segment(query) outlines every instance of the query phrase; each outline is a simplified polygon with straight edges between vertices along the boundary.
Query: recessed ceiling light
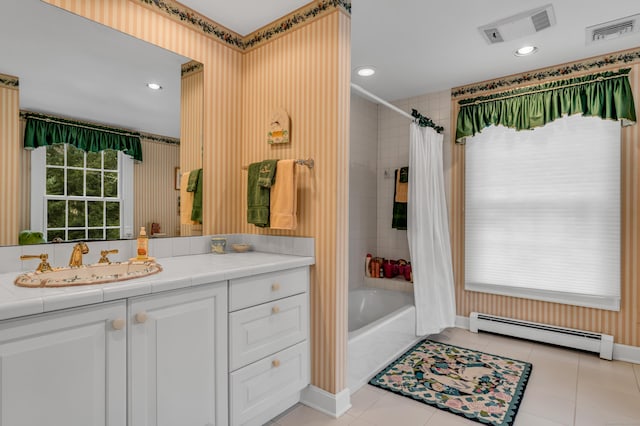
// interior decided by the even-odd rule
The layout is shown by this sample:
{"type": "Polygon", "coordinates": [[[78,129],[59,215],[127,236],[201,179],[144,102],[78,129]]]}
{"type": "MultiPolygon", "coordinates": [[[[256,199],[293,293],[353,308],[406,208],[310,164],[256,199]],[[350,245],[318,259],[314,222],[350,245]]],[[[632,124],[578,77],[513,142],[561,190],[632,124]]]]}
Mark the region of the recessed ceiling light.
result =
{"type": "Polygon", "coordinates": [[[531,46],[524,46],[518,49],[514,52],[515,56],[527,56],[536,53],[538,50],[538,48],[530,45],[531,46]]]}
{"type": "Polygon", "coordinates": [[[371,76],[375,74],[375,69],[371,67],[367,66],[365,67],[361,67],[356,70],[358,75],[360,76],[367,77],[371,76]]]}
{"type": "Polygon", "coordinates": [[[161,90],[162,88],[162,86],[157,83],[147,83],[147,87],[153,90],[161,90]]]}

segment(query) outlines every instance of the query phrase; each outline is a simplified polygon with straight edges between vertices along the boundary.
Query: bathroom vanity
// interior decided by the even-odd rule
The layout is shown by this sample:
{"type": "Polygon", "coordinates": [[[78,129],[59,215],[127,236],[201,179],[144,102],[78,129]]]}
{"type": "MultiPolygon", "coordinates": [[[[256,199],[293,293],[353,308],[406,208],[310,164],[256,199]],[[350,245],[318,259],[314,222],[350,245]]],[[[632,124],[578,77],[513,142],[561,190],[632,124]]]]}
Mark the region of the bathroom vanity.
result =
{"type": "Polygon", "coordinates": [[[53,289],[14,287],[15,274],[0,274],[0,413],[3,426],[48,424],[52,426],[261,425],[299,400],[301,390],[309,384],[309,266],[314,263],[314,257],[255,252],[219,255],[212,254],[159,258],[163,272],[148,277],[115,283],[53,289]]]}

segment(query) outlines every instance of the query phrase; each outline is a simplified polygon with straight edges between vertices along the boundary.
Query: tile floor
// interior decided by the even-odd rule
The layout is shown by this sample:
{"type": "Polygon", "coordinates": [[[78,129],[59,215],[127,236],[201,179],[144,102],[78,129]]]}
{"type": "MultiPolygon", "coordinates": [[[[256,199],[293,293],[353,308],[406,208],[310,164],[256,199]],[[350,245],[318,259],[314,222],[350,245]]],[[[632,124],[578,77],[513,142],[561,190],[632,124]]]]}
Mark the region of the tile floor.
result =
{"type": "MultiPolygon", "coordinates": [[[[604,361],[593,354],[484,333],[474,334],[462,329],[450,329],[432,338],[442,342],[531,362],[533,366],[532,374],[515,421],[514,426],[640,426],[640,365],[617,361],[604,361]]],[[[300,404],[270,421],[266,426],[472,426],[480,424],[375,387],[366,385],[351,396],[352,408],[337,420],[300,404]]]]}

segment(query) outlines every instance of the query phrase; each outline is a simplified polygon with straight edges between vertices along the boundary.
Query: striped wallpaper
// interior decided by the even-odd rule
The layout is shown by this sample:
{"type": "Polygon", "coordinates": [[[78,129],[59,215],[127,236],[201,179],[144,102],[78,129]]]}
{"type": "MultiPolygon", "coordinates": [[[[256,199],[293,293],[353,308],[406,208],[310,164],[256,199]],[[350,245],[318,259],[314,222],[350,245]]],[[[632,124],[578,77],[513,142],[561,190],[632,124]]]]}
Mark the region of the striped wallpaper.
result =
{"type": "Polygon", "coordinates": [[[204,105],[203,110],[204,234],[242,232],[281,235],[311,236],[316,238],[316,263],[311,272],[312,384],[329,392],[337,393],[346,387],[347,291],[348,234],[346,230],[348,217],[348,139],[350,60],[350,16],[342,9],[332,10],[244,53],[229,47],[193,28],[132,0],[44,0],[50,3],[196,60],[203,64],[204,105]],[[295,158],[314,157],[317,167],[311,170],[298,166],[299,186],[298,202],[299,224],[297,231],[265,231],[246,224],[246,174],[240,166],[266,158],[295,158]],[[266,139],[269,115],[276,106],[285,107],[292,119],[292,142],[283,146],[267,146],[266,139]]]}
{"type": "MultiPolygon", "coordinates": [[[[181,173],[188,173],[192,170],[202,168],[203,160],[203,137],[204,115],[203,111],[204,103],[204,74],[202,65],[193,61],[184,65],[181,83],[181,128],[180,167],[181,173]],[[193,68],[191,72],[184,72],[188,68],[193,68]]],[[[181,236],[202,235],[202,225],[192,223],[179,223],[181,236]]]]}
{"type": "MultiPolygon", "coordinates": [[[[312,272],[311,303],[312,383],[330,392],[336,392],[345,388],[347,323],[346,321],[348,238],[348,147],[350,32],[350,19],[346,14],[337,11],[246,53],[243,69],[242,150],[242,165],[265,159],[315,158],[315,169],[297,166],[298,188],[298,228],[294,231],[278,231],[259,228],[245,223],[246,197],[241,197],[242,232],[281,235],[312,236],[316,238],[316,264],[312,272]],[[271,113],[278,106],[289,112],[291,120],[291,143],[279,145],[267,145],[267,135],[271,113]],[[327,96],[334,92],[339,96],[327,96]]],[[[242,182],[242,194],[246,193],[247,173],[239,168],[235,172],[236,178],[242,182]]]]}
{"type": "Polygon", "coordinates": [[[178,197],[179,191],[174,190],[174,169],[179,166],[180,145],[153,141],[143,138],[141,140],[143,155],[143,162],[134,164],[134,232],[136,236],[141,226],[145,226],[149,234],[151,227],[151,223],[155,222],[161,224],[161,232],[171,236],[179,236],[178,197]]]}
{"type": "MultiPolygon", "coordinates": [[[[622,128],[622,257],[621,310],[617,312],[474,292],[466,291],[464,285],[464,145],[454,144],[455,132],[451,132],[452,163],[450,169],[452,198],[450,209],[450,221],[456,293],[457,315],[468,316],[470,312],[479,312],[567,327],[609,334],[614,336],[615,343],[640,347],[640,292],[638,286],[638,270],[640,263],[640,124],[622,128]]],[[[611,69],[631,66],[630,80],[635,99],[636,109],[640,108],[640,62],[606,67],[611,69]]],[[[479,96],[476,94],[461,96],[452,100],[452,117],[451,128],[455,129],[459,98],[479,96]]],[[[455,88],[452,93],[462,93],[465,89],[455,88]]],[[[490,87],[492,82],[485,82],[481,85],[490,87]]],[[[565,64],[561,68],[569,68],[570,64],[565,64]]]]}
{"type": "MultiPolygon", "coordinates": [[[[20,203],[21,199],[19,186],[15,185],[16,177],[21,175],[21,145],[19,139],[19,95],[18,88],[7,85],[0,84],[0,197],[2,204],[0,211],[0,245],[16,245],[18,241],[18,234],[20,230],[20,203]]],[[[11,79],[11,76],[0,75],[2,79],[11,79]]]]}

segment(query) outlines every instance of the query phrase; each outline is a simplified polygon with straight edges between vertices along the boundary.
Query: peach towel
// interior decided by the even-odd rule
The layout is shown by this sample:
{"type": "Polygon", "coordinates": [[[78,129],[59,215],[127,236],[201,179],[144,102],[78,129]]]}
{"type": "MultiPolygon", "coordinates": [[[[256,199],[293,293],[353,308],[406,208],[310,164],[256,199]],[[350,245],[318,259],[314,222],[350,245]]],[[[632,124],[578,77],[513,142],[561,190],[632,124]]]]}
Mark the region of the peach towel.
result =
{"type": "Polygon", "coordinates": [[[277,229],[294,230],[297,225],[297,190],[295,174],[296,168],[295,160],[278,160],[275,177],[275,183],[272,185],[270,195],[270,228],[277,229]]]}
{"type": "Polygon", "coordinates": [[[395,202],[402,203],[408,203],[408,182],[400,182],[400,169],[398,169],[396,175],[396,184],[395,182],[396,187],[395,202]]]}
{"type": "Polygon", "coordinates": [[[187,189],[190,174],[191,173],[187,172],[182,174],[180,180],[180,223],[184,225],[194,223],[191,219],[191,215],[193,207],[194,192],[188,192],[187,189]]]}

